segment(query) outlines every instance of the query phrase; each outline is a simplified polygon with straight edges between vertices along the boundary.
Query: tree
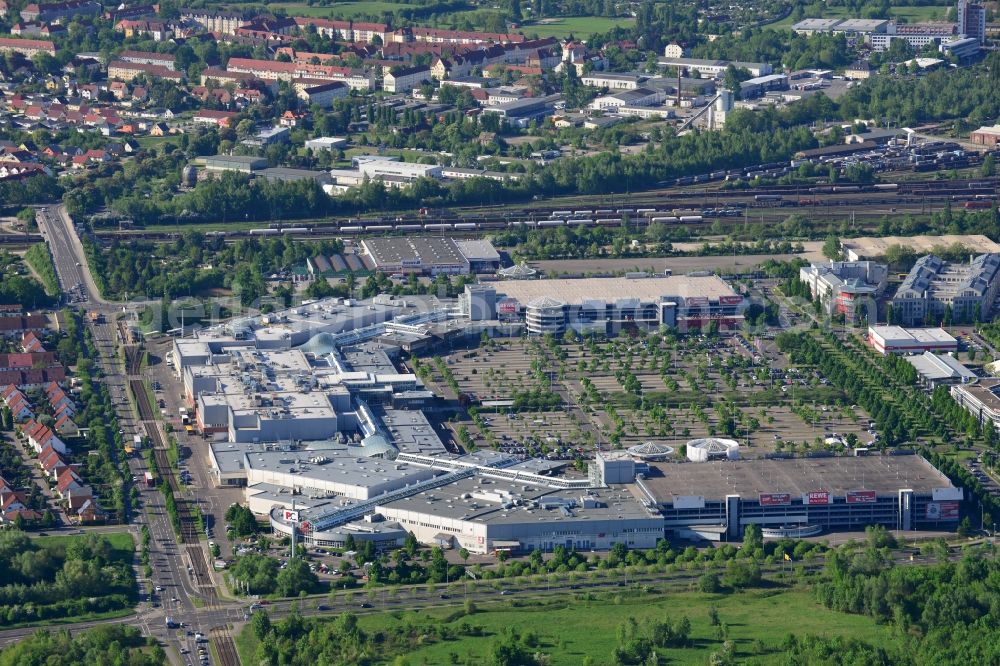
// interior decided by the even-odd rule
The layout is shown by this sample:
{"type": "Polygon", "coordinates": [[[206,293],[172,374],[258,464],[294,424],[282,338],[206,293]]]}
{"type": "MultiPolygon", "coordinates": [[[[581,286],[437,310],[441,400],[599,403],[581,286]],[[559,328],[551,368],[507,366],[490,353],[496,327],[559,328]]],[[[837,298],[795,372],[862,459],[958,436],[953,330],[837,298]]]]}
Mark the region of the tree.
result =
{"type": "Polygon", "coordinates": [[[829,259],[835,261],[840,260],[842,256],[839,238],[835,236],[829,236],[825,241],[822,250],[823,255],[829,259]]]}
{"type": "Polygon", "coordinates": [[[763,548],[763,542],[762,531],[758,524],[749,524],[745,527],[742,548],[751,556],[758,550],[763,548]]]}
{"type": "Polygon", "coordinates": [[[225,519],[231,526],[236,535],[240,537],[246,537],[255,535],[259,532],[259,527],[253,514],[248,508],[238,504],[233,504],[226,510],[225,519]]]}
{"type": "Polygon", "coordinates": [[[251,626],[254,634],[258,640],[262,640],[272,631],[272,627],[268,613],[263,610],[258,610],[253,615],[251,619],[251,626]]]}
{"type": "Polygon", "coordinates": [[[276,580],[276,593],[285,597],[297,596],[301,592],[312,592],[318,584],[318,579],[315,573],[311,571],[307,562],[300,558],[289,559],[284,569],[279,571],[276,580]]]}
{"type": "Polygon", "coordinates": [[[995,159],[992,153],[984,158],[980,171],[982,177],[992,177],[995,172],[995,159]]]}
{"type": "Polygon", "coordinates": [[[419,545],[413,532],[408,532],[404,540],[403,549],[410,557],[414,557],[418,549],[419,545]]]}
{"type": "Polygon", "coordinates": [[[723,577],[723,583],[728,587],[735,589],[741,589],[758,585],[761,579],[761,574],[760,567],[755,561],[745,560],[730,560],[727,565],[725,573],[723,577]]]}
{"type": "Polygon", "coordinates": [[[740,68],[730,64],[725,73],[723,84],[724,88],[733,92],[739,93],[741,89],[741,83],[754,77],[748,69],[740,68]]]}
{"type": "MultiPolygon", "coordinates": [[[[916,260],[916,252],[910,247],[897,244],[888,247],[885,252],[884,259],[892,268],[900,270],[908,270],[912,267],[916,260]]],[[[897,42],[903,40],[893,40],[897,42]]]]}

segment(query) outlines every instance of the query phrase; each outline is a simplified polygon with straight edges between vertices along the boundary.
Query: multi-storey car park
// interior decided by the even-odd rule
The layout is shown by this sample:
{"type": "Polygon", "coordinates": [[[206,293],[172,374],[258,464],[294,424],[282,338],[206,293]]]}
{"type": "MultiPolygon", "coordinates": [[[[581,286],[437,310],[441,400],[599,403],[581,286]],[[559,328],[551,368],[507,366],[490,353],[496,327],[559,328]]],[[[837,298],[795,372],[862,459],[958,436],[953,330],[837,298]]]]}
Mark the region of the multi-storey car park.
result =
{"type": "MultiPolygon", "coordinates": [[[[409,531],[422,542],[483,553],[555,548],[605,549],[616,543],[646,549],[668,534],[716,539],[738,539],[747,523],[759,523],[772,535],[800,535],[877,523],[904,530],[953,525],[962,493],[918,456],[741,461],[735,441],[717,456],[705,447],[704,462],[681,462],[672,449],[652,443],[625,451],[601,451],[583,473],[562,460],[537,459],[487,449],[465,454],[442,441],[423,408],[438,399],[397,360],[402,349],[421,349],[460,339],[468,343],[484,332],[524,330],[473,314],[486,307],[468,294],[460,308],[457,299],[377,297],[366,301],[326,299],[266,315],[235,319],[174,341],[171,359],[196,424],[207,440],[206,453],[217,485],[244,486],[248,505],[258,515],[268,515],[273,529],[318,545],[342,546],[349,540],[370,540],[383,549],[400,545],[409,531]]],[[[656,314],[666,302],[695,298],[700,286],[707,301],[741,298],[716,276],[695,276],[680,282],[666,278],[622,280],[539,281],[535,287],[566,296],[584,288],[597,298],[630,290],[637,303],[648,297],[656,314]]],[[[679,326],[682,320],[654,317],[657,325],[679,326]]],[[[495,283],[498,291],[516,283],[495,283]]],[[[705,443],[690,441],[689,451],[705,443]]]]}

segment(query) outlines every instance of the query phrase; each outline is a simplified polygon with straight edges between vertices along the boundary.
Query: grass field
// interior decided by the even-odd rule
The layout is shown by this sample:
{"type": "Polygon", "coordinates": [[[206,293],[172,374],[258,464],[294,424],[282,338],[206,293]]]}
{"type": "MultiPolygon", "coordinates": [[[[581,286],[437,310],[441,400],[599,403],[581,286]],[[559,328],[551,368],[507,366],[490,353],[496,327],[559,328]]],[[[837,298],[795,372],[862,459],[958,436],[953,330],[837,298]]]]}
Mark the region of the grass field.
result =
{"type": "Polygon", "coordinates": [[[605,32],[617,26],[627,26],[633,23],[635,19],[627,18],[581,17],[560,18],[546,19],[541,22],[523,25],[521,31],[529,35],[536,33],[541,37],[554,37],[563,38],[572,35],[578,39],[587,37],[593,34],[605,32]]]}
{"type": "MultiPolygon", "coordinates": [[[[470,616],[454,610],[398,612],[360,616],[359,625],[369,633],[404,624],[443,624],[456,629],[464,623],[482,628],[485,635],[417,646],[405,655],[407,664],[486,663],[496,636],[509,627],[519,634],[527,630],[535,631],[539,640],[538,651],[548,655],[553,666],[578,666],[588,656],[595,665],[612,664],[618,626],[632,616],[642,628],[649,619],[675,621],[685,614],[692,623],[693,648],[657,650],[666,663],[700,665],[708,663],[709,655],[721,647],[722,640],[709,619],[710,608],[716,608],[720,621],[726,625],[729,639],[735,643],[737,661],[753,656],[764,664],[781,664],[780,645],[788,633],[851,637],[881,645],[889,644],[896,640],[891,631],[862,616],[844,614],[828,610],[815,601],[811,592],[800,589],[772,589],[725,595],[710,595],[690,592],[628,598],[564,599],[560,601],[521,605],[480,611],[470,616]]],[[[247,629],[238,636],[236,642],[244,661],[251,660],[257,645],[251,631],[247,629]]]]}
{"type": "MultiPolygon", "coordinates": [[[[919,6],[915,7],[903,6],[890,8],[890,17],[894,19],[904,19],[908,23],[916,23],[934,21],[944,21],[949,6],[919,6]]],[[[850,9],[845,7],[828,7],[821,17],[809,17],[812,18],[855,18],[850,9]]],[[[771,24],[765,27],[776,29],[788,29],[797,21],[790,16],[781,21],[771,24]]]]}
{"type": "Polygon", "coordinates": [[[164,143],[172,140],[176,146],[180,144],[180,136],[165,136],[161,137],[149,136],[141,136],[133,138],[143,149],[157,148],[164,143]]]}
{"type": "MultiPolygon", "coordinates": [[[[127,562],[131,562],[133,553],[135,549],[135,544],[132,535],[126,532],[109,532],[100,534],[110,542],[117,558],[127,562]]],[[[37,537],[34,541],[40,545],[53,546],[67,546],[74,541],[78,540],[84,535],[58,535],[54,536],[37,537]]]]}

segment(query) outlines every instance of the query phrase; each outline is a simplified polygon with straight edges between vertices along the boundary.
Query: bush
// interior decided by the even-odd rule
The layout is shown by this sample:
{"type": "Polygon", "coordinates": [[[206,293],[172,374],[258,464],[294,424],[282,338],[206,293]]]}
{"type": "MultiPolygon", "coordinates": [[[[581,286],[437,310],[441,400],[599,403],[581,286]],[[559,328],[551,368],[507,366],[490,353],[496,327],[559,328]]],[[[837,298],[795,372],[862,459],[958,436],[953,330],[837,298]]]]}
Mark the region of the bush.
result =
{"type": "Polygon", "coordinates": [[[698,591],[705,593],[718,593],[722,588],[718,575],[714,573],[704,573],[698,580],[698,591]]]}

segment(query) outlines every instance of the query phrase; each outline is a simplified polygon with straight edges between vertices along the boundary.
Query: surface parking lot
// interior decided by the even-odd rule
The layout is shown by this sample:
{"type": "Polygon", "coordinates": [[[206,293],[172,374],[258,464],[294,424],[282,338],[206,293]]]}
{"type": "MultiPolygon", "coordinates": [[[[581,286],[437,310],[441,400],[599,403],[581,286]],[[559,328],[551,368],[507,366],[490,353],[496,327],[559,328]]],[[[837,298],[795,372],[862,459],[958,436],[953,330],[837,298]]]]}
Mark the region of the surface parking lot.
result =
{"type": "MultiPolygon", "coordinates": [[[[474,417],[451,424],[457,433],[463,429],[473,444],[521,454],[538,454],[567,459],[591,456],[596,447],[622,448],[654,440],[677,448],[694,438],[713,436],[738,438],[749,458],[775,452],[840,451],[848,444],[863,446],[874,444],[877,433],[869,432],[869,417],[812,369],[792,367],[768,339],[748,339],[738,335],[672,337],[655,334],[637,337],[621,336],[609,340],[560,338],[556,339],[522,338],[492,340],[477,349],[456,351],[441,358],[442,365],[451,373],[461,392],[480,404],[474,417]]],[[[442,390],[445,378],[436,369],[430,382],[442,390]]]]}

